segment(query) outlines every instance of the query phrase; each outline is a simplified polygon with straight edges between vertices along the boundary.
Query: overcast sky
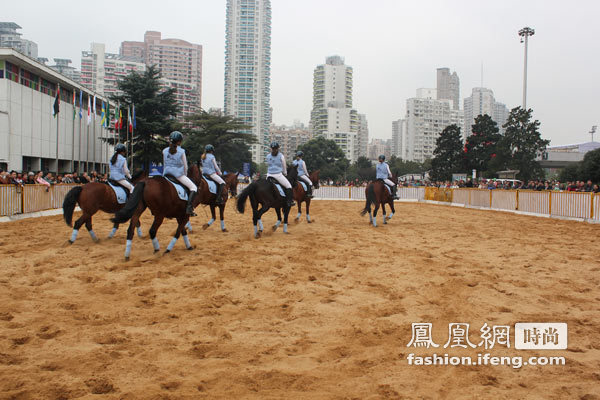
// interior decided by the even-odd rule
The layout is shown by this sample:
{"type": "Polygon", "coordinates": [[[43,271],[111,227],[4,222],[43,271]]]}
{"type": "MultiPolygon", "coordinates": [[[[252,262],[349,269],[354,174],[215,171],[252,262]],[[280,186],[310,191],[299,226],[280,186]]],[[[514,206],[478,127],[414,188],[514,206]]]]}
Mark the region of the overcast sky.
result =
{"type": "MultiPolygon", "coordinates": [[[[600,30],[599,26],[600,0],[522,0],[518,1],[416,0],[272,0],[272,54],[271,103],[274,123],[290,125],[296,119],[308,124],[312,100],[312,76],[315,66],[324,63],[326,56],[338,54],[354,69],[354,108],[367,116],[371,138],[391,138],[391,121],[404,117],[407,98],[414,97],[417,88],[436,86],[436,67],[448,67],[459,75],[461,101],[481,84],[481,68],[483,63],[483,86],[492,89],[496,99],[511,108],[522,103],[523,49],[516,31],[527,25],[536,30],[529,47],[528,106],[534,109],[534,117],[540,120],[542,135],[556,145],[589,141],[589,129],[600,122],[600,30]]],[[[27,0],[22,2],[7,2],[2,8],[2,20],[20,24],[24,38],[38,42],[40,57],[71,58],[79,69],[82,50],[89,50],[91,41],[105,43],[107,51],[117,53],[122,40],[142,40],[146,30],[162,31],[163,38],[179,38],[203,45],[203,108],[223,107],[225,24],[225,0],[167,1],[149,0],[88,2],[27,0]]]]}

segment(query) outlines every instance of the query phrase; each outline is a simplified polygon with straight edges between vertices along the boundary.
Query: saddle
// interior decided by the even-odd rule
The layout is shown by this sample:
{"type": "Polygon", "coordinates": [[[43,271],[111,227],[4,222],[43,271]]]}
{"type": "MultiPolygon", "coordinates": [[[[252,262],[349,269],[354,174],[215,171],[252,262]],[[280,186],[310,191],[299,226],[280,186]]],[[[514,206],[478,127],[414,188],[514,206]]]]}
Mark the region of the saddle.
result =
{"type": "Polygon", "coordinates": [[[279,193],[280,196],[284,198],[286,197],[283,188],[276,179],[272,177],[268,177],[267,180],[270,183],[276,188],[279,193]]]}
{"type": "Polygon", "coordinates": [[[393,186],[388,185],[383,179],[379,178],[380,179],[376,179],[376,181],[383,183],[385,188],[387,189],[391,196],[392,193],[392,190],[393,186]]]}
{"type": "Polygon", "coordinates": [[[117,181],[109,178],[106,183],[107,185],[109,184],[124,189],[127,198],[128,198],[130,194],[129,189],[121,184],[117,181]]]}
{"type": "Polygon", "coordinates": [[[211,178],[210,175],[204,174],[202,174],[203,178],[207,180],[207,181],[215,182],[213,183],[217,184],[216,181],[213,181],[215,180],[211,178]]]}
{"type": "Polygon", "coordinates": [[[164,178],[181,187],[182,187],[186,194],[189,195],[190,192],[188,188],[180,182],[177,179],[177,178],[170,174],[166,174],[165,176],[164,174],[164,178]]]}

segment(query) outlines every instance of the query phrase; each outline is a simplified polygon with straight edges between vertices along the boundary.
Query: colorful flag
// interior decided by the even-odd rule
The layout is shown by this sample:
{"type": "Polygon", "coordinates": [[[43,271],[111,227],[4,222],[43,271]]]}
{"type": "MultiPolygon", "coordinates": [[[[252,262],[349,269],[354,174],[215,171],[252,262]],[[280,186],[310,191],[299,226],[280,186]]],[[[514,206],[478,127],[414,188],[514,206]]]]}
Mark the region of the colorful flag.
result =
{"type": "Polygon", "coordinates": [[[73,120],[75,120],[76,116],[76,91],[74,88],[73,93],[73,102],[72,100],[73,108],[73,120]]]}
{"type": "Polygon", "coordinates": [[[105,104],[102,100],[101,118],[101,126],[103,126],[105,125],[106,117],[106,113],[105,104]]]}
{"type": "Polygon", "coordinates": [[[83,106],[82,102],[82,98],[83,94],[81,90],[80,89],[79,104],[79,109],[80,107],[79,113],[79,117],[81,121],[82,118],[82,106],[83,106]]]}
{"type": "Polygon", "coordinates": [[[132,116],[133,127],[135,130],[136,126],[136,120],[135,105],[131,106],[133,107],[132,116]]]}
{"type": "Polygon", "coordinates": [[[60,104],[60,85],[58,85],[57,90],[56,96],[53,107],[53,116],[56,117],[56,116],[59,112],[60,104]]]}
{"type": "Polygon", "coordinates": [[[133,126],[131,114],[131,110],[128,106],[128,129],[131,134],[133,131],[133,126]]]}
{"type": "Polygon", "coordinates": [[[119,129],[118,122],[119,108],[119,104],[118,104],[115,110],[115,115],[114,113],[115,120],[114,125],[114,129],[117,130],[119,129]]]}
{"type": "Polygon", "coordinates": [[[94,119],[95,121],[96,115],[96,101],[97,103],[96,95],[94,95],[92,108],[94,119]]]}
{"type": "Polygon", "coordinates": [[[108,128],[110,123],[110,106],[108,101],[107,100],[106,107],[106,114],[105,123],[105,127],[108,128]]]}
{"type": "Polygon", "coordinates": [[[122,114],[122,110],[120,108],[119,111],[119,113],[118,124],[120,130],[123,126],[122,114]]]}
{"type": "Polygon", "coordinates": [[[87,124],[89,125],[91,122],[91,96],[88,95],[88,104],[87,113],[88,119],[87,124]]]}

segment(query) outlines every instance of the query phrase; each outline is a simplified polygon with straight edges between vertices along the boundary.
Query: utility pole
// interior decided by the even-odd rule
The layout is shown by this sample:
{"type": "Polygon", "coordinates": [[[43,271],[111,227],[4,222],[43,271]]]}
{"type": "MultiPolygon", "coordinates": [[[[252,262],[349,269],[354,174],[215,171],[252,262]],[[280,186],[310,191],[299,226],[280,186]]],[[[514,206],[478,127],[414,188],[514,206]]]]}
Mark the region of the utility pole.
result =
{"type": "Polygon", "coordinates": [[[527,68],[528,46],[528,40],[529,36],[533,36],[535,32],[534,29],[527,27],[523,28],[518,33],[521,38],[520,42],[525,43],[524,48],[524,64],[523,87],[523,109],[525,110],[527,109],[526,105],[527,83],[527,68]]]}

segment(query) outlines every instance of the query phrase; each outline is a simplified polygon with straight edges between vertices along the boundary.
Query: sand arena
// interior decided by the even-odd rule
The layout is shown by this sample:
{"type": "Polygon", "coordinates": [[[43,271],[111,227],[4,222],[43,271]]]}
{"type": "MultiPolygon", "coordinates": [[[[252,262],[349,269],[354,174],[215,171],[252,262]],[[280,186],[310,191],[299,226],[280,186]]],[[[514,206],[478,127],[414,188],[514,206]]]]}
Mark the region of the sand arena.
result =
{"type": "MultiPolygon", "coordinates": [[[[390,224],[376,229],[367,225],[367,217],[358,216],[363,202],[313,201],[311,213],[315,224],[290,224],[290,235],[267,232],[276,219],[272,210],[263,217],[267,234],[260,241],[252,238],[251,212],[239,215],[228,202],[226,214],[228,233],[219,232],[218,222],[206,231],[198,229],[208,218],[200,207],[190,239],[197,249],[187,252],[181,239],[170,255],[154,255],[147,233],[152,218],[147,210],[142,219],[145,237],[134,239],[131,261],[123,262],[125,227],[111,240],[105,239],[111,227],[108,214],[96,214],[93,228],[102,240],[96,245],[83,228],[75,245],[66,244],[71,232],[60,215],[0,224],[0,399],[269,398],[327,399],[432,398],[559,398],[598,399],[600,384],[600,262],[598,258],[599,225],[425,204],[399,203],[390,224]],[[528,351],[527,355],[564,355],[565,366],[408,366],[407,353],[430,354],[434,350],[407,348],[413,322],[431,322],[436,343],[445,344],[450,322],[471,323],[470,341],[476,342],[482,324],[512,324],[533,321],[566,322],[569,326],[569,349],[561,351],[528,351]]],[[[165,221],[158,234],[163,251],[175,228],[175,221],[165,221]]],[[[476,355],[479,349],[437,349],[437,353],[476,355]]],[[[494,355],[524,355],[522,350],[500,348],[489,350],[494,355]]]]}

